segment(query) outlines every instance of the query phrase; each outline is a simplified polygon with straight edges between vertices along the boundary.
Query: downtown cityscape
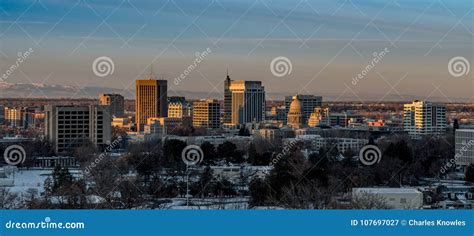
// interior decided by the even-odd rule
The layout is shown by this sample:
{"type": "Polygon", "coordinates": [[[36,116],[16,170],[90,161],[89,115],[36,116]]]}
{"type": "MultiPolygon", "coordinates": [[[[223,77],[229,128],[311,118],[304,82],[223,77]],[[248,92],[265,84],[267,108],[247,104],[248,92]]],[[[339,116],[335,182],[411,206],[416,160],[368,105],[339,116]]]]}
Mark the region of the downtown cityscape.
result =
{"type": "Polygon", "coordinates": [[[257,210],[332,209],[465,210],[474,208],[474,82],[470,68],[473,57],[472,3],[440,1],[267,1],[252,0],[160,1],[34,1],[20,0],[0,4],[0,171],[0,209],[126,209],[257,210]]]}
{"type": "Polygon", "coordinates": [[[4,208],[88,208],[215,209],[373,209],[472,209],[474,202],[474,146],[473,104],[448,104],[418,100],[410,102],[367,103],[347,102],[325,102],[323,97],[311,94],[288,95],[279,101],[267,101],[262,81],[233,80],[229,74],[225,76],[223,86],[224,99],[211,98],[190,100],[180,96],[168,96],[168,80],[157,80],[155,75],[152,70],[146,78],[136,81],[136,98],[128,101],[122,94],[100,94],[97,99],[1,99],[1,108],[3,164],[0,179],[4,208]]]}

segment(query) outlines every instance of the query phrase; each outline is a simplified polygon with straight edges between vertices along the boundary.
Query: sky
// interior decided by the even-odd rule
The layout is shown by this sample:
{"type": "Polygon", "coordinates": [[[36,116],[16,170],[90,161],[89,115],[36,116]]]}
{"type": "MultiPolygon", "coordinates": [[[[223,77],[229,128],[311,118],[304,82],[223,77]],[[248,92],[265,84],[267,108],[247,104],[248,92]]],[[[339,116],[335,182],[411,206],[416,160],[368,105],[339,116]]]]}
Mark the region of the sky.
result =
{"type": "Polygon", "coordinates": [[[55,84],[84,87],[94,86],[133,90],[135,80],[147,78],[152,64],[155,75],[169,81],[169,90],[179,91],[185,96],[187,91],[222,94],[227,69],[232,79],[262,80],[267,92],[267,99],[278,99],[280,95],[301,93],[322,95],[337,99],[349,95],[357,99],[371,98],[382,100],[389,96],[399,96],[401,101],[411,94],[427,100],[431,97],[462,98],[472,103],[474,95],[473,72],[456,77],[449,73],[449,61],[455,57],[464,57],[470,69],[474,55],[474,17],[472,0],[395,0],[179,0],[96,0],[0,0],[0,72],[6,71],[17,62],[18,56],[31,49],[32,53],[3,81],[10,83],[22,83],[55,84]],[[113,72],[101,77],[94,73],[93,66],[95,59],[109,57],[113,64],[113,72]],[[288,68],[280,78],[271,67],[274,58],[286,58],[288,68]],[[383,52],[383,57],[374,62],[374,53],[379,56],[383,52]],[[174,80],[184,74],[179,81],[174,80]]]}

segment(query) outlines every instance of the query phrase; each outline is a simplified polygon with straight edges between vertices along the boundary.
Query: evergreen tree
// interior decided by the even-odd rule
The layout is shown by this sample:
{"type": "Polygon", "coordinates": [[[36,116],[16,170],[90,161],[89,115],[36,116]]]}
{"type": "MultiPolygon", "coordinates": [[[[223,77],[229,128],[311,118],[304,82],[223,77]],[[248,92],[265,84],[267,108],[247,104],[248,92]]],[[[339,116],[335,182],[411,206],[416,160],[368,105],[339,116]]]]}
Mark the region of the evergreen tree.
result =
{"type": "Polygon", "coordinates": [[[465,180],[470,182],[474,182],[474,164],[469,165],[466,169],[465,174],[465,180]]]}
{"type": "Polygon", "coordinates": [[[202,149],[204,157],[203,158],[203,163],[207,165],[214,164],[216,160],[217,162],[218,157],[217,154],[216,149],[213,144],[212,144],[208,142],[205,142],[201,144],[200,148],[202,149]]]}
{"type": "Polygon", "coordinates": [[[250,201],[249,202],[250,207],[261,206],[265,206],[266,204],[267,197],[269,193],[269,188],[267,184],[262,180],[260,178],[256,178],[251,181],[251,182],[249,186],[250,201]]]}
{"type": "Polygon", "coordinates": [[[250,143],[249,147],[248,148],[248,157],[247,162],[253,164],[251,165],[256,165],[258,161],[259,157],[254,143],[250,143]]]}

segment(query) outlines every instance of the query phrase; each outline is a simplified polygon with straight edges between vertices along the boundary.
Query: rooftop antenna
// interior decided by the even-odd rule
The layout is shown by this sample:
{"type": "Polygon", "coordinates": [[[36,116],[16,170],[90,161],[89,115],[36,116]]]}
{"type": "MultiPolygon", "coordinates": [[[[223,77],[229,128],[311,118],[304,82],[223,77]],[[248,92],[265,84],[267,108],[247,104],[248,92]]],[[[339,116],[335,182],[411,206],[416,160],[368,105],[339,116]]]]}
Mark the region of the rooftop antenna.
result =
{"type": "Polygon", "coordinates": [[[154,78],[153,65],[154,64],[150,64],[150,74],[149,78],[150,80],[154,78]]]}

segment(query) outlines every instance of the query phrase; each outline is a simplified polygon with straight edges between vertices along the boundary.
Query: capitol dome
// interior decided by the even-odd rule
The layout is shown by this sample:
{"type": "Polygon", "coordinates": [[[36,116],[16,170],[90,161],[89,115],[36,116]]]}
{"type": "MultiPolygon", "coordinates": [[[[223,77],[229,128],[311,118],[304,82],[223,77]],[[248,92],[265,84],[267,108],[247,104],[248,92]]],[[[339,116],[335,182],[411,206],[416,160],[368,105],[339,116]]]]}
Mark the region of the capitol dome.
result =
{"type": "Polygon", "coordinates": [[[294,95],[293,100],[290,105],[289,113],[302,113],[302,106],[300,101],[296,95],[295,97],[294,95]]]}
{"type": "Polygon", "coordinates": [[[302,127],[303,125],[303,117],[302,106],[301,102],[298,98],[298,96],[294,96],[289,109],[287,119],[287,123],[289,127],[298,129],[302,127]]]}

